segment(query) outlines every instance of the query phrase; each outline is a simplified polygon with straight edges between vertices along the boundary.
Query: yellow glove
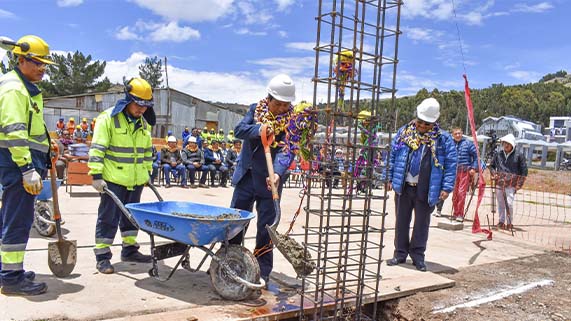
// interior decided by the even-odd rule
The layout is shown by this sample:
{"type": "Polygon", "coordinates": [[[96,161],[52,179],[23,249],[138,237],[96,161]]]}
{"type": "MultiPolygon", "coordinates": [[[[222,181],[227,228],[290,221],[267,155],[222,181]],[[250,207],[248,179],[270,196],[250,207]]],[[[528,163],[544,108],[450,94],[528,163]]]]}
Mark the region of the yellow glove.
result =
{"type": "Polygon", "coordinates": [[[41,191],[43,186],[41,177],[34,168],[23,173],[23,185],[26,191],[30,194],[34,195],[38,195],[41,191]]]}

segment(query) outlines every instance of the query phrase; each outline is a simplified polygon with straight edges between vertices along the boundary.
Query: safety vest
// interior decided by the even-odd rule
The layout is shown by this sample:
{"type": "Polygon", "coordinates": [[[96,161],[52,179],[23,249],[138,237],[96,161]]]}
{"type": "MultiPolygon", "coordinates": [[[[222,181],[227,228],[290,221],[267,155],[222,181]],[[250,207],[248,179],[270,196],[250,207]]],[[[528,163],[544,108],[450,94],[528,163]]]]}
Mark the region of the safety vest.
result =
{"type": "Polygon", "coordinates": [[[49,152],[49,139],[45,123],[43,117],[43,99],[41,93],[33,97],[30,96],[23,81],[14,70],[5,74],[0,77],[0,148],[7,148],[11,155],[12,161],[20,167],[27,166],[32,166],[32,159],[30,149],[35,150],[45,153],[49,152]]]}
{"type": "Polygon", "coordinates": [[[89,154],[88,166],[90,175],[102,174],[104,180],[132,189],[135,186],[143,185],[148,182],[149,176],[152,171],[152,148],[151,127],[142,117],[133,122],[129,122],[125,114],[121,112],[112,117],[111,114],[113,107],[101,113],[97,119],[97,129],[94,133],[89,154]],[[135,131],[135,125],[140,126],[135,131]]]}
{"type": "Polygon", "coordinates": [[[88,131],[89,127],[89,124],[87,122],[83,122],[82,121],[81,126],[82,131],[88,131]]]}
{"type": "Polygon", "coordinates": [[[56,124],[56,128],[59,129],[63,130],[65,127],[65,123],[63,122],[58,121],[56,124]]]}

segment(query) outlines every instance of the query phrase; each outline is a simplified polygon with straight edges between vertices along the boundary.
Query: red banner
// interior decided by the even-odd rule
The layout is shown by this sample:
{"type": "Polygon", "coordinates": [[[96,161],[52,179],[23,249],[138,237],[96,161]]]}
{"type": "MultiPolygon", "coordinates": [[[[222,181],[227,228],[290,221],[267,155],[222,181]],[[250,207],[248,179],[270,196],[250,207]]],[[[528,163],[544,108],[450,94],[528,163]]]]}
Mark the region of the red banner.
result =
{"type": "MultiPolygon", "coordinates": [[[[484,195],[485,189],[485,182],[483,174],[482,166],[478,166],[478,180],[477,184],[478,188],[478,195],[473,225],[472,230],[473,233],[478,233],[482,232],[487,234],[487,239],[490,240],[492,239],[492,231],[489,229],[482,229],[479,218],[478,210],[484,195]]],[[[481,164],[481,159],[480,155],[479,146],[476,133],[474,115],[474,111],[473,106],[470,95],[470,91],[467,76],[464,74],[463,76],[465,80],[465,97],[468,117],[471,129],[471,133],[476,147],[478,162],[478,164],[481,164]]]]}

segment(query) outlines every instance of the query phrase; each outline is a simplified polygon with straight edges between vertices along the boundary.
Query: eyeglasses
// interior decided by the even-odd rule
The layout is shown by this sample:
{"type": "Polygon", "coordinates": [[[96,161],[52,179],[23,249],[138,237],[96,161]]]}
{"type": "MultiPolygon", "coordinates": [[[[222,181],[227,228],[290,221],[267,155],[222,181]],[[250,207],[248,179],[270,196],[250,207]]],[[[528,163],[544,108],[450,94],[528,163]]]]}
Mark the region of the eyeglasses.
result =
{"type": "Polygon", "coordinates": [[[26,58],[27,61],[31,62],[37,66],[38,67],[44,67],[47,65],[44,62],[38,61],[32,58],[26,58]]]}
{"type": "Polygon", "coordinates": [[[417,119],[416,121],[418,125],[431,126],[435,124],[433,123],[424,121],[420,119],[417,119]]]}

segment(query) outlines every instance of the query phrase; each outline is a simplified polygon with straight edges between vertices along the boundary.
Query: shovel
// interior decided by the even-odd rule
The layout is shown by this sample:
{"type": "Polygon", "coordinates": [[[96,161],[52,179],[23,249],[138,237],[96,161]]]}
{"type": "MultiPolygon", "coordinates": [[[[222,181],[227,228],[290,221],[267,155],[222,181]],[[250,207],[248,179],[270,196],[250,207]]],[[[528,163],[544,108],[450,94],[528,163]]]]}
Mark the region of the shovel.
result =
{"type": "Polygon", "coordinates": [[[50,178],[52,191],[54,215],[54,219],[55,223],[58,240],[55,242],[49,242],[48,247],[48,265],[53,274],[58,277],[66,277],[71,274],[76,264],[77,256],[77,244],[75,240],[71,241],[64,239],[61,230],[61,215],[59,207],[56,178],[55,163],[59,154],[57,146],[54,146],[53,152],[56,154],[52,159],[52,165],[50,171],[50,178]]]}
{"type": "Polygon", "coordinates": [[[274,140],[273,134],[268,137],[267,132],[267,125],[262,125],[261,134],[261,138],[266,160],[266,163],[269,176],[273,202],[276,216],[271,226],[266,225],[267,230],[273,243],[287,260],[291,263],[298,276],[304,277],[312,273],[316,266],[312,260],[309,252],[305,251],[304,247],[296,241],[286,235],[282,235],[277,232],[277,227],[280,221],[281,215],[280,201],[278,191],[273,179],[275,175],[274,174],[273,163],[271,155],[270,146],[274,140]]]}

